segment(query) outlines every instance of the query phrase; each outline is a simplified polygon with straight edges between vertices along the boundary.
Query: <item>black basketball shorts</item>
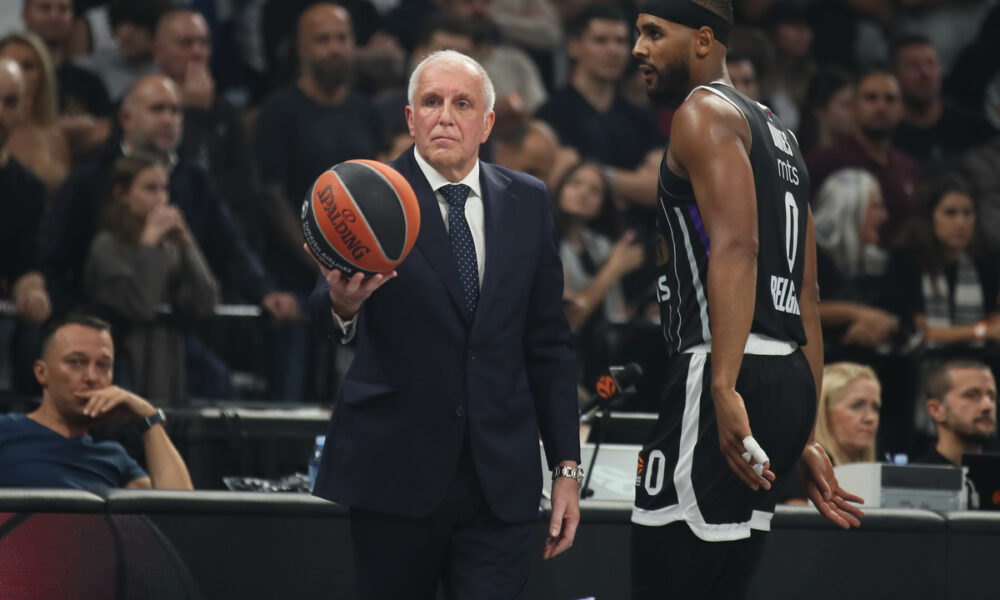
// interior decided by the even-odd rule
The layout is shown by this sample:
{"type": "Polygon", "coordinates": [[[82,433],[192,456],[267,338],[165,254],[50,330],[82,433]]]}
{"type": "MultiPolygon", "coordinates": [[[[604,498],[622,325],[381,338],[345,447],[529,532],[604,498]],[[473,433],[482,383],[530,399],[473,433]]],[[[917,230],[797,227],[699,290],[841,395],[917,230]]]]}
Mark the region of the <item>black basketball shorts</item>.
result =
{"type": "MultiPolygon", "coordinates": [[[[632,523],[639,525],[657,526],[683,520],[697,537],[706,541],[730,541],[749,537],[751,529],[769,530],[775,504],[773,493],[762,489],[755,492],[732,472],[721,452],[714,408],[710,392],[711,372],[711,353],[694,352],[676,355],[670,361],[658,420],[639,456],[632,523]]],[[[789,477],[807,441],[815,418],[816,404],[815,386],[809,366],[801,350],[796,348],[786,355],[745,354],[735,388],[744,399],[753,435],[767,454],[777,481],[789,477]]]]}

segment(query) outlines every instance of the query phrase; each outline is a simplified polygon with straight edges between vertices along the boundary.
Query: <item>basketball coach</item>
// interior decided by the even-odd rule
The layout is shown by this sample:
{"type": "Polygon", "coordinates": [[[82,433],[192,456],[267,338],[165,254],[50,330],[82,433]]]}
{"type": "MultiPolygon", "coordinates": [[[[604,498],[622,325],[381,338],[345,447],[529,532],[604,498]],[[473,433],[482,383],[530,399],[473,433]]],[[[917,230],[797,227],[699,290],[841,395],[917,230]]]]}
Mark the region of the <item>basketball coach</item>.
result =
{"type": "Polygon", "coordinates": [[[578,523],[579,441],[574,377],[575,361],[562,305],[563,275],[555,244],[547,191],[538,179],[480,161],[477,153],[494,125],[494,88],[481,65],[454,50],[431,54],[416,67],[410,79],[406,117],[415,145],[390,164],[410,182],[420,203],[421,226],[414,250],[395,272],[364,279],[360,272],[349,278],[326,268],[309,302],[313,320],[343,341],[357,335],[357,354],[341,386],[314,491],[316,495],[349,506],[358,597],[366,599],[434,598],[440,583],[449,599],[519,599],[524,594],[542,485],[539,433],[553,474],[553,512],[543,553],[547,559],[571,546],[578,523]]]}

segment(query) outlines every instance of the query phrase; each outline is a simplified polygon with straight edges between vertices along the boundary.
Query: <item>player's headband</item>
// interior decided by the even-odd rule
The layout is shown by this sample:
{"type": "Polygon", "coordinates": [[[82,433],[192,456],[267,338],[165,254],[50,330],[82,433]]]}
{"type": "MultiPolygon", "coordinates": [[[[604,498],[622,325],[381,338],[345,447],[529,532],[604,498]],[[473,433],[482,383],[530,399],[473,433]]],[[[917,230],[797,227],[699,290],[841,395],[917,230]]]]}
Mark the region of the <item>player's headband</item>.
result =
{"type": "Polygon", "coordinates": [[[639,13],[644,13],[696,29],[707,26],[712,29],[715,39],[724,45],[728,46],[729,35],[732,27],[725,19],[708,9],[690,0],[646,0],[639,8],[639,13]]]}

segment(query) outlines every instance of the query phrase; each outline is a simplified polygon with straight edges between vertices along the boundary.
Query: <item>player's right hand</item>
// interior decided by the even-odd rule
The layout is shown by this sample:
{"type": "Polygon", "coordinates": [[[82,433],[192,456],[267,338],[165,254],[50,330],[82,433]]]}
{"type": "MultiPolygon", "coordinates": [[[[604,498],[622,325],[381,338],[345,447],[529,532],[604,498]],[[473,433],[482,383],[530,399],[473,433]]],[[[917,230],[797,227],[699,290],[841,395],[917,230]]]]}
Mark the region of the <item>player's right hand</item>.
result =
{"type": "Polygon", "coordinates": [[[832,464],[826,452],[818,442],[812,442],[806,446],[800,459],[800,463],[808,497],[822,514],[828,519],[843,528],[860,527],[859,518],[864,516],[863,510],[849,503],[864,504],[863,499],[842,489],[837,481],[832,464]]]}
{"type": "Polygon", "coordinates": [[[328,285],[332,308],[342,319],[350,319],[359,311],[364,301],[368,299],[375,290],[397,276],[397,272],[393,271],[385,274],[379,273],[366,278],[364,272],[358,272],[349,277],[338,269],[329,269],[318,260],[309,248],[307,243],[302,246],[320,268],[322,274],[328,285]]]}
{"type": "Polygon", "coordinates": [[[738,392],[731,389],[726,391],[713,391],[712,395],[720,441],[721,451],[731,470],[745,483],[755,491],[761,489],[769,490],[776,476],[770,469],[770,463],[762,449],[757,445],[753,452],[744,442],[747,438],[753,440],[744,401],[738,392]]]}

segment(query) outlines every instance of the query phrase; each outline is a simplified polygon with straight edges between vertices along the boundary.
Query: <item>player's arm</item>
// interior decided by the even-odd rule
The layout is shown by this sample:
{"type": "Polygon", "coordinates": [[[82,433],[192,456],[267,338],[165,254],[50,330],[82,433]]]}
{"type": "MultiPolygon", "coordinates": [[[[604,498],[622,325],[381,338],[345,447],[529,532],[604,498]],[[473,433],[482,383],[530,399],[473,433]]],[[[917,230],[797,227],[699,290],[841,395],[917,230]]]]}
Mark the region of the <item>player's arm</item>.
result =
{"type": "Polygon", "coordinates": [[[722,99],[705,92],[700,92],[683,105],[675,114],[672,126],[672,138],[667,158],[669,167],[690,179],[711,248],[707,277],[708,304],[711,326],[711,392],[717,418],[722,452],[734,473],[753,489],[769,488],[774,476],[763,452],[755,456],[759,474],[743,456],[748,450],[743,441],[752,435],[744,402],[735,387],[752,321],[755,301],[758,243],[756,199],[753,173],[749,158],[751,138],[749,128],[742,114],[722,99]]]}
{"type": "MultiPolygon", "coordinates": [[[[847,492],[840,487],[834,474],[832,465],[824,449],[815,440],[815,426],[810,433],[809,441],[804,449],[800,462],[807,494],[819,511],[830,520],[844,528],[857,527],[860,523],[857,518],[864,515],[860,509],[846,502],[864,503],[862,499],[847,492]]],[[[819,307],[819,289],[817,280],[815,237],[811,210],[807,217],[803,279],[799,305],[807,342],[802,348],[815,381],[817,407],[822,386],[823,362],[823,343],[819,307]]]]}

